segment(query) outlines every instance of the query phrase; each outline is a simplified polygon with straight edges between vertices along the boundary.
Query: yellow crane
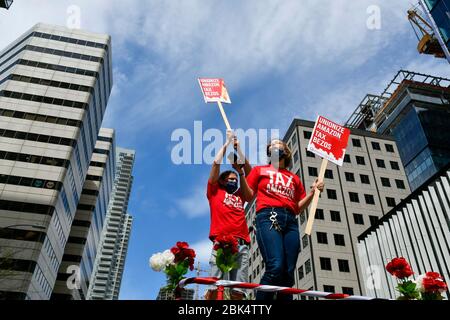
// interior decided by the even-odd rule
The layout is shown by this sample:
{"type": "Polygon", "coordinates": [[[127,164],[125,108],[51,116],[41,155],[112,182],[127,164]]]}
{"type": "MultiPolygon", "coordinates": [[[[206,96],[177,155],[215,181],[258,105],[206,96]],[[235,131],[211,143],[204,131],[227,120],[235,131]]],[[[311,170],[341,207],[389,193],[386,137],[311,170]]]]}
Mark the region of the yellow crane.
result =
{"type": "Polygon", "coordinates": [[[408,18],[419,41],[417,48],[420,54],[429,54],[439,58],[445,58],[444,52],[438,40],[434,35],[433,27],[419,14],[417,9],[409,9],[408,12],[408,18]]]}

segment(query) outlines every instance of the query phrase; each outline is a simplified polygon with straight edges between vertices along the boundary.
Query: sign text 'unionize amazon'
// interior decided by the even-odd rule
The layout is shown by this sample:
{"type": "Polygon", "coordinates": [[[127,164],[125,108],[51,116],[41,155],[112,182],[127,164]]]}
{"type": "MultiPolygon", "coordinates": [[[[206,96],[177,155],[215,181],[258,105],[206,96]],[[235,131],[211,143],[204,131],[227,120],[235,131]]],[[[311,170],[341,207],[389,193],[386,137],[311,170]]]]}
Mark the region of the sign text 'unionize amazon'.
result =
{"type": "Polygon", "coordinates": [[[317,120],[310,140],[308,146],[308,150],[340,166],[342,166],[350,134],[350,130],[327,119],[321,116],[319,116],[317,120]]]}
{"type": "Polygon", "coordinates": [[[199,78],[198,80],[204,97],[205,103],[212,102],[216,102],[231,103],[231,101],[224,83],[224,80],[219,78],[199,78]]]}

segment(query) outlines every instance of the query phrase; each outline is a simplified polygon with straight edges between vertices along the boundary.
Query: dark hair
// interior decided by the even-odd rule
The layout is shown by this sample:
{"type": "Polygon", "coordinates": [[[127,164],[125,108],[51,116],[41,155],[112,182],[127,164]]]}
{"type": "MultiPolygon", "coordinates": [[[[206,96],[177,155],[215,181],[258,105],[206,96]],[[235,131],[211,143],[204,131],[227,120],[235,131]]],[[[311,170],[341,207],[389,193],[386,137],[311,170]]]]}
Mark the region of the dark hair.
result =
{"type": "Polygon", "coordinates": [[[268,144],[266,148],[266,153],[269,159],[268,160],[270,165],[270,147],[273,141],[279,141],[283,146],[284,152],[285,150],[286,157],[284,158],[284,162],[285,168],[289,167],[292,162],[292,152],[287,144],[283,140],[277,139],[273,139],[268,144]]]}
{"type": "Polygon", "coordinates": [[[222,172],[219,176],[219,181],[225,182],[225,181],[229,176],[231,174],[235,174],[237,177],[238,175],[235,171],[231,170],[229,170],[222,172]]]}

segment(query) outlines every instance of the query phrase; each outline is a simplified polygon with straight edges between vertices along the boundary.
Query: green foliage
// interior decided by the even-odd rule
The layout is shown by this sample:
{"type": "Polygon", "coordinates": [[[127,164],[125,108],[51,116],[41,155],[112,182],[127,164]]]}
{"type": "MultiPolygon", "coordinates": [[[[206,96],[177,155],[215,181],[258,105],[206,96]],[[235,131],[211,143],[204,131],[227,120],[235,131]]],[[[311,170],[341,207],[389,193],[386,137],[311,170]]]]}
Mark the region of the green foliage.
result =
{"type": "Polygon", "coordinates": [[[404,282],[398,284],[397,289],[401,294],[402,296],[397,299],[398,300],[412,300],[421,298],[419,293],[416,289],[416,283],[410,280],[406,280],[408,281],[402,281],[404,282]]]}
{"type": "Polygon", "coordinates": [[[217,251],[216,256],[216,263],[218,267],[224,274],[228,273],[233,270],[238,268],[237,257],[237,253],[235,254],[231,253],[231,250],[225,250],[224,252],[223,248],[219,248],[217,251]]]}
{"type": "Polygon", "coordinates": [[[184,278],[184,275],[188,272],[189,264],[189,260],[185,260],[177,264],[172,264],[167,267],[164,271],[166,273],[167,277],[167,283],[168,283],[166,287],[168,290],[175,290],[175,289],[180,281],[184,278]]]}

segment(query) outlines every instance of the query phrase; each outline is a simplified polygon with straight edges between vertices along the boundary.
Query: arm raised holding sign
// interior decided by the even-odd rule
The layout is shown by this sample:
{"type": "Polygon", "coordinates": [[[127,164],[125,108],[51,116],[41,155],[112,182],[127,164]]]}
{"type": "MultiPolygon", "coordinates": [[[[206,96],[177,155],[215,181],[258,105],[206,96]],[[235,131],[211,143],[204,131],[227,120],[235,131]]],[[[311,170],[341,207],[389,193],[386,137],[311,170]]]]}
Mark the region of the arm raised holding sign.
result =
{"type": "MultiPolygon", "coordinates": [[[[274,139],[267,146],[268,165],[254,167],[246,178],[241,172],[241,189],[243,198],[247,201],[251,201],[256,194],[256,228],[257,240],[259,248],[265,248],[260,251],[266,266],[265,271],[260,283],[266,285],[278,285],[289,287],[294,285],[296,265],[300,246],[300,236],[297,215],[305,210],[312,200],[316,190],[322,191],[324,187],[323,182],[315,181],[309,193],[307,194],[299,177],[287,169],[292,161],[292,153],[285,141],[274,139]]],[[[273,300],[273,292],[267,292],[257,291],[256,300],[273,300]]],[[[292,295],[279,295],[277,299],[292,300],[292,295]]]]}

